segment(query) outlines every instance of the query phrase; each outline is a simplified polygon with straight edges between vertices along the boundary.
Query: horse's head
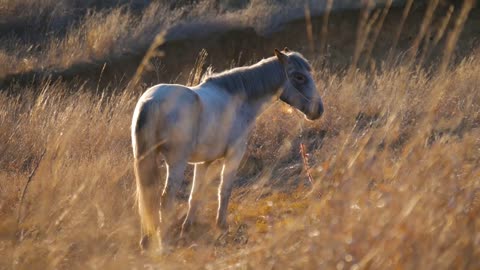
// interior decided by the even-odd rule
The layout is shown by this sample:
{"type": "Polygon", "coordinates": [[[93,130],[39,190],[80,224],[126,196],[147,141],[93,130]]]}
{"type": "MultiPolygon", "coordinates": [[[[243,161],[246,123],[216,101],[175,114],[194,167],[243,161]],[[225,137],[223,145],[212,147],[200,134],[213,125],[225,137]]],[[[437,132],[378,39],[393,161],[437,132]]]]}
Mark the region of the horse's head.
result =
{"type": "Polygon", "coordinates": [[[275,48],[275,54],[282,66],[285,72],[287,78],[282,88],[280,99],[286,103],[296,108],[305,114],[306,118],[310,120],[314,120],[320,118],[324,111],[322,99],[321,98],[311,74],[311,67],[305,58],[301,54],[294,52],[290,52],[286,47],[282,52],[275,48]]]}

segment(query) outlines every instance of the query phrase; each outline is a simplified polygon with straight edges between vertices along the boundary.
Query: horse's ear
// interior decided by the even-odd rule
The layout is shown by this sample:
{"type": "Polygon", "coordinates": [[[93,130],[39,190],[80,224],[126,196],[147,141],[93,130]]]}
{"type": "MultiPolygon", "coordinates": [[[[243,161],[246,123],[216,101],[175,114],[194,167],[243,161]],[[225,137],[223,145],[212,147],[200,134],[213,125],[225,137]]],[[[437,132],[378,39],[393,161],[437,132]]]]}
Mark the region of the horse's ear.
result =
{"type": "Polygon", "coordinates": [[[290,49],[287,47],[286,46],[283,50],[283,51],[288,53],[289,51],[290,53],[290,49]]]}
{"type": "Polygon", "coordinates": [[[275,48],[274,52],[276,56],[280,62],[281,63],[284,65],[286,65],[288,60],[288,56],[283,53],[277,49],[275,48]]]}

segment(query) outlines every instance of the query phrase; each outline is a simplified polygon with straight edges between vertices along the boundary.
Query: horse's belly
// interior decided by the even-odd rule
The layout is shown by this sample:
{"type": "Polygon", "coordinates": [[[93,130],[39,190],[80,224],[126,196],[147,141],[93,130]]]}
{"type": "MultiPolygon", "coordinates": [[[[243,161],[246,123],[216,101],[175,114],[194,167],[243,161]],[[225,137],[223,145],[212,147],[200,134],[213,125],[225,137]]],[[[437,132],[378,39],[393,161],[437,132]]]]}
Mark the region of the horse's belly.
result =
{"type": "Polygon", "coordinates": [[[219,125],[220,121],[212,121],[212,122],[205,124],[201,127],[198,135],[196,139],[194,150],[192,151],[191,158],[191,162],[212,161],[218,159],[223,158],[228,148],[230,143],[229,138],[230,129],[226,128],[225,129],[226,125],[219,125]]]}
{"type": "Polygon", "coordinates": [[[213,161],[224,157],[229,151],[236,151],[232,148],[243,146],[241,142],[245,143],[249,132],[250,128],[246,123],[235,123],[226,128],[227,125],[215,125],[208,129],[208,132],[204,132],[199,136],[194,150],[191,155],[190,162],[194,162],[213,161]]]}
{"type": "Polygon", "coordinates": [[[197,145],[194,150],[190,156],[189,162],[194,163],[202,162],[207,161],[213,161],[224,157],[226,151],[225,150],[225,146],[221,146],[217,144],[200,144],[202,145],[197,145]]]}
{"type": "Polygon", "coordinates": [[[199,133],[196,139],[194,149],[191,155],[191,160],[194,162],[209,161],[213,161],[220,158],[223,158],[227,150],[229,144],[228,140],[228,136],[229,130],[222,125],[218,125],[219,122],[215,121],[204,125],[200,128],[199,133]]]}

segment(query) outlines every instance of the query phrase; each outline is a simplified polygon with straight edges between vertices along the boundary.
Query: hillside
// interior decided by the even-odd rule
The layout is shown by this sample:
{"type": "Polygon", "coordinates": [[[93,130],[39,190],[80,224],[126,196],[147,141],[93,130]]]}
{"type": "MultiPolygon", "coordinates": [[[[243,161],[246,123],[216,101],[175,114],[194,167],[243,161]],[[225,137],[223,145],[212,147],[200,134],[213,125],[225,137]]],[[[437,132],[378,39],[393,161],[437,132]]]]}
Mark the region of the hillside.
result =
{"type": "MultiPolygon", "coordinates": [[[[311,2],[306,10],[303,1],[127,1],[23,0],[2,2],[0,9],[0,153],[0,269],[397,269],[480,269],[480,237],[480,7],[472,1],[415,1],[409,9],[408,1],[397,1],[389,8],[387,0],[369,9],[350,5],[353,1],[336,1],[328,13],[327,1],[311,2]],[[254,63],[273,54],[273,49],[286,47],[300,52],[312,63],[314,76],[325,105],[325,114],[320,121],[308,122],[299,112],[278,101],[258,119],[239,173],[228,214],[229,230],[223,234],[214,228],[218,179],[214,179],[205,193],[200,219],[186,239],[179,239],[171,253],[142,253],[138,245],[140,233],[135,195],[130,130],[133,109],[140,94],[150,85],[162,82],[195,84],[205,75],[233,67],[254,63]],[[143,57],[155,38],[161,31],[165,33],[156,45],[153,57],[143,57]],[[136,75],[139,65],[144,71],[136,75]]],[[[186,210],[192,170],[188,168],[182,190],[178,195],[177,216],[171,231],[175,237],[186,210]]]]}

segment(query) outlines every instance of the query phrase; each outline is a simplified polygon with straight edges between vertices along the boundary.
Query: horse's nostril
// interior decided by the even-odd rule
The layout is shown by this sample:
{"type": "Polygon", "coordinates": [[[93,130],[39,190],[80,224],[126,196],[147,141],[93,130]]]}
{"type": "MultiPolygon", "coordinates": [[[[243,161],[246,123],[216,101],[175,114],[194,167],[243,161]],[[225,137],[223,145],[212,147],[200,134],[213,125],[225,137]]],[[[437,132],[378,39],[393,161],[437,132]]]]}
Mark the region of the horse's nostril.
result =
{"type": "Polygon", "coordinates": [[[315,108],[317,110],[315,111],[318,116],[318,117],[322,116],[323,112],[324,114],[324,109],[323,104],[324,103],[321,102],[317,103],[317,104],[315,108]]]}
{"type": "Polygon", "coordinates": [[[306,114],[306,118],[310,120],[314,120],[318,119],[322,116],[324,111],[323,104],[324,103],[312,103],[309,108],[308,113],[304,113],[306,114]]]}
{"type": "Polygon", "coordinates": [[[324,111],[324,109],[322,105],[320,107],[319,105],[318,112],[318,113],[320,116],[323,115],[324,111]]]}

